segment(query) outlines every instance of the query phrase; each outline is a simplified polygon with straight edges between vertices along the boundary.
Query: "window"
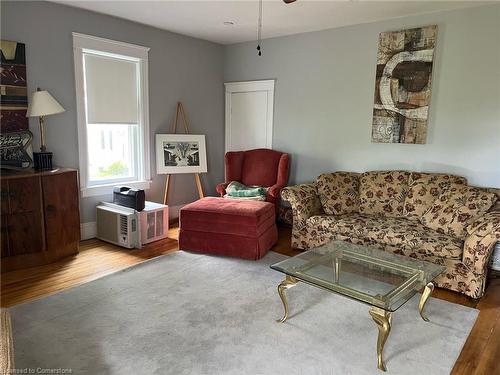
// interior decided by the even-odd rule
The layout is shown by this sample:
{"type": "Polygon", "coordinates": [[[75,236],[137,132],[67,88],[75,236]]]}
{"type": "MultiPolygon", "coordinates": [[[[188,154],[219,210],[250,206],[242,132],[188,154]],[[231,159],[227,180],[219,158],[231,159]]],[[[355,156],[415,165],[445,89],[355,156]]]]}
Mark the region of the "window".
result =
{"type": "Polygon", "coordinates": [[[123,184],[135,187],[148,188],[150,183],[148,109],[147,82],[148,48],[80,34],[73,33],[73,37],[78,124],[80,175],[82,196],[100,195],[110,193],[114,185],[123,184]]]}

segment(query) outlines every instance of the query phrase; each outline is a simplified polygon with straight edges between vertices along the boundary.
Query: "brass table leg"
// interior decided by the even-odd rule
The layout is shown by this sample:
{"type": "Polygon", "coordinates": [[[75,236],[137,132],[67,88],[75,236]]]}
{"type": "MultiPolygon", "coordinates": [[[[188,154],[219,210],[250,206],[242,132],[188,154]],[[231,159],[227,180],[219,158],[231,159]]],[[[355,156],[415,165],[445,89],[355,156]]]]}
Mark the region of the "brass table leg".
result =
{"type": "Polygon", "coordinates": [[[285,292],[285,290],[290,288],[296,285],[298,281],[297,280],[296,278],[287,275],[285,279],[278,286],[278,292],[284,307],[284,316],[280,319],[276,321],[282,323],[286,321],[288,317],[288,304],[285,292]]]}
{"type": "Polygon", "coordinates": [[[369,310],[370,314],[377,325],[379,333],[378,332],[377,348],[378,368],[383,371],[387,371],[383,358],[383,352],[384,346],[389,335],[391,328],[392,317],[391,313],[385,310],[375,307],[374,307],[369,310]]]}
{"type": "Polygon", "coordinates": [[[430,320],[424,315],[423,311],[426,303],[429,297],[433,291],[434,289],[434,284],[430,281],[425,287],[419,302],[419,311],[420,315],[424,321],[428,322],[430,320]]]}

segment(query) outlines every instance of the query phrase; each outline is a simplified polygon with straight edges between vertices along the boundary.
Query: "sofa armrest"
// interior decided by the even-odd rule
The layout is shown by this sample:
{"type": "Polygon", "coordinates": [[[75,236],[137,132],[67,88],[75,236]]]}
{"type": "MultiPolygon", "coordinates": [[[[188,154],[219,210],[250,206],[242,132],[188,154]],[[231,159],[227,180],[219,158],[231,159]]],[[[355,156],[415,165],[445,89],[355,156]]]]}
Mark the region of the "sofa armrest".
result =
{"type": "Polygon", "coordinates": [[[267,195],[270,196],[276,200],[277,200],[280,198],[282,189],[283,189],[286,187],[278,184],[276,184],[267,188],[267,195]]]}
{"type": "Polygon", "coordinates": [[[305,225],[308,218],[312,216],[324,213],[320,201],[315,184],[311,183],[312,184],[303,184],[287,187],[281,190],[281,197],[292,205],[293,219],[293,229],[294,231],[302,229],[305,225]]]}
{"type": "Polygon", "coordinates": [[[275,203],[279,202],[281,190],[283,187],[276,184],[267,188],[266,199],[266,201],[272,203],[276,205],[276,209],[277,211],[279,206],[275,203]]]}
{"type": "Polygon", "coordinates": [[[467,267],[471,269],[474,274],[479,275],[486,273],[488,262],[496,243],[500,241],[500,211],[493,211],[481,216],[466,228],[467,234],[464,245],[463,262],[467,267]]]}
{"type": "Polygon", "coordinates": [[[229,182],[225,182],[227,183],[221,183],[216,186],[216,190],[222,198],[226,193],[226,189],[229,184],[229,182]]]}

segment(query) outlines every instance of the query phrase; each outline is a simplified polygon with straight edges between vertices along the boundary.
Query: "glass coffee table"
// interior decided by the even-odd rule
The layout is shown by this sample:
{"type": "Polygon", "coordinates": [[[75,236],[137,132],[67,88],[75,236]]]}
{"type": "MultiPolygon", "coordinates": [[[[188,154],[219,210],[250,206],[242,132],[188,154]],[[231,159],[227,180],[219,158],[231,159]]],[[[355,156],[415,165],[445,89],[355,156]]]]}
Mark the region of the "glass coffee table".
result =
{"type": "Polygon", "coordinates": [[[390,253],[363,245],[357,245],[342,241],[334,241],[272,265],[271,268],[285,274],[285,280],[278,285],[278,292],[284,307],[284,315],[278,322],[284,323],[288,317],[288,306],[285,290],[295,285],[300,281],[372,306],[369,313],[378,327],[377,353],[379,370],[387,371],[383,358],[383,349],[391,329],[392,313],[414,296],[418,291],[424,288],[419,304],[419,312],[423,320],[428,321],[424,313],[424,307],[434,288],[433,280],[444,271],[445,267],[424,261],[390,253]]]}

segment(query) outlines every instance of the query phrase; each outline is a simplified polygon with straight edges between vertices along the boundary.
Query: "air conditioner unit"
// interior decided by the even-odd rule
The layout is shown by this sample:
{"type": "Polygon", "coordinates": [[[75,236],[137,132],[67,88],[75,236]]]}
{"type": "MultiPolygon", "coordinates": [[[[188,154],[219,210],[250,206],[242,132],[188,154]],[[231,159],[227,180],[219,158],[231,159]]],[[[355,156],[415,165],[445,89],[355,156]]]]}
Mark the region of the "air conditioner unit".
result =
{"type": "Polygon", "coordinates": [[[136,211],[132,209],[114,204],[103,202],[98,205],[96,210],[97,232],[97,238],[98,238],[104,241],[128,248],[140,247],[140,240],[138,222],[136,211]]]}
{"type": "Polygon", "coordinates": [[[139,211],[112,203],[102,202],[97,206],[96,214],[97,218],[97,238],[121,246],[128,248],[141,248],[142,245],[168,237],[168,227],[169,221],[168,210],[168,206],[161,204],[146,201],[144,210],[139,211]]]}
{"type": "Polygon", "coordinates": [[[146,201],[145,203],[145,207],[142,211],[138,212],[140,231],[140,241],[142,245],[168,237],[168,227],[169,223],[168,206],[152,202],[146,201]]]}

